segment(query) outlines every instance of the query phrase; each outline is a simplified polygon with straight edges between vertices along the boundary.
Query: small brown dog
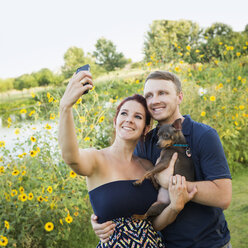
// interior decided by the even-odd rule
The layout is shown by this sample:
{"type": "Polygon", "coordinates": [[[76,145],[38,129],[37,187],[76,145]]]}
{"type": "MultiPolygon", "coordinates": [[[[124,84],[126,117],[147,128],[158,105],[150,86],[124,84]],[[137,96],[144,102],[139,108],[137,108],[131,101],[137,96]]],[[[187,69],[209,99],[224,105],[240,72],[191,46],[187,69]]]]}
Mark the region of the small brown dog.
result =
{"type": "MultiPolygon", "coordinates": [[[[158,134],[159,139],[157,143],[162,150],[154,168],[146,173],[141,179],[132,183],[135,185],[139,185],[146,179],[151,179],[155,187],[158,188],[154,175],[162,171],[168,167],[173,154],[176,152],[178,153],[178,158],[175,164],[174,171],[174,175],[178,174],[184,176],[187,181],[194,181],[195,177],[195,174],[193,162],[189,148],[187,144],[184,136],[182,132],[182,128],[181,119],[177,119],[173,124],[166,124],[162,125],[159,129],[158,134]]],[[[160,188],[158,196],[158,200],[152,205],[144,215],[134,215],[133,218],[144,219],[150,217],[154,217],[160,214],[167,205],[169,204],[168,191],[162,188],[160,188]]]]}

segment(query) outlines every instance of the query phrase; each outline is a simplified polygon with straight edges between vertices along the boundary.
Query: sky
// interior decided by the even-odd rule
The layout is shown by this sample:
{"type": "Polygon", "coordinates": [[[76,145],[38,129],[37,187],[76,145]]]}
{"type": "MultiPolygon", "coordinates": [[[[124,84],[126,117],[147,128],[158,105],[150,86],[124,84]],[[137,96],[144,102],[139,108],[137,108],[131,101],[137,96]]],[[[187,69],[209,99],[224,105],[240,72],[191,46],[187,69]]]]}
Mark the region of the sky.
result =
{"type": "Polygon", "coordinates": [[[240,0],[231,1],[229,0],[207,0],[203,1],[197,0],[125,0],[120,1],[115,0],[5,0],[0,0],[0,78],[17,77],[26,73],[36,72],[43,68],[48,68],[56,73],[64,63],[63,57],[68,48],[72,46],[76,46],[82,48],[86,54],[95,50],[95,45],[98,39],[102,37],[112,41],[116,46],[118,52],[122,52],[126,58],[130,58],[134,61],[140,61],[143,57],[143,46],[145,36],[153,20],[178,20],[182,19],[191,20],[199,24],[200,27],[205,28],[210,26],[216,22],[220,22],[230,25],[234,31],[243,31],[248,23],[247,11],[248,7],[248,1],[240,0]]]}

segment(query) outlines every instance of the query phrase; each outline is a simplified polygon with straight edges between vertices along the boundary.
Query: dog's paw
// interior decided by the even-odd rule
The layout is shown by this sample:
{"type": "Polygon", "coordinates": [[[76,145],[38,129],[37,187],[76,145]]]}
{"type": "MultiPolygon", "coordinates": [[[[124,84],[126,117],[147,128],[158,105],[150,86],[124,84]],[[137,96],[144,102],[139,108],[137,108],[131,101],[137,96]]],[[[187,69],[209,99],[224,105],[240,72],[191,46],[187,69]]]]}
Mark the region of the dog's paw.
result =
{"type": "Polygon", "coordinates": [[[132,215],[132,218],[135,219],[139,220],[143,220],[147,218],[146,214],[142,215],[132,215]]]}
{"type": "Polygon", "coordinates": [[[132,183],[134,184],[132,185],[136,186],[140,186],[142,183],[143,182],[139,180],[132,183]]]}

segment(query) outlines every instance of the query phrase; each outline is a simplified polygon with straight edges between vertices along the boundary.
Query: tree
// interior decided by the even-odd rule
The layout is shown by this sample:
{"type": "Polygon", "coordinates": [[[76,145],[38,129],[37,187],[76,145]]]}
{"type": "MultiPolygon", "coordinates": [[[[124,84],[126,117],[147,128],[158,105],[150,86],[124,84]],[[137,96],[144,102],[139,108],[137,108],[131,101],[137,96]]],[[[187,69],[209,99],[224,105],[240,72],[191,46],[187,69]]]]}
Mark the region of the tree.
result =
{"type": "Polygon", "coordinates": [[[52,84],[54,83],[54,77],[53,72],[46,68],[44,68],[39,71],[35,73],[33,73],[33,75],[36,79],[38,83],[39,86],[42,86],[52,84]]]}
{"type": "Polygon", "coordinates": [[[150,29],[147,33],[144,44],[144,48],[145,60],[149,62],[154,60],[159,61],[163,63],[169,62],[178,58],[183,58],[186,60],[190,58],[189,53],[198,46],[200,35],[202,31],[199,27],[199,25],[189,20],[181,20],[177,21],[165,20],[154,20],[150,26],[150,29]]]}
{"type": "Polygon", "coordinates": [[[247,23],[243,32],[247,34],[248,34],[248,25],[247,23]]]}
{"type": "Polygon", "coordinates": [[[113,42],[104,38],[99,38],[101,39],[98,39],[96,44],[95,45],[96,51],[93,52],[93,55],[96,59],[96,63],[103,66],[107,71],[111,71],[115,70],[116,67],[121,68],[122,68],[127,64],[127,60],[125,59],[123,54],[116,51],[116,47],[113,43],[113,42]]]}
{"type": "Polygon", "coordinates": [[[9,90],[13,89],[13,86],[14,78],[1,79],[0,77],[0,92],[8,91],[9,90]]]}
{"type": "Polygon", "coordinates": [[[79,48],[74,46],[69,48],[64,55],[64,59],[65,63],[63,67],[62,65],[62,73],[63,73],[65,78],[67,78],[71,77],[78,67],[82,66],[82,65],[86,64],[84,54],[84,52],[82,48],[79,48]]]}
{"type": "Polygon", "coordinates": [[[15,89],[22,90],[23,88],[27,88],[36,87],[38,86],[38,83],[34,76],[29,74],[24,74],[19,77],[17,79],[16,77],[13,83],[15,89]]]}
{"type": "Polygon", "coordinates": [[[233,32],[232,28],[228,25],[223,23],[215,23],[210,26],[210,27],[206,29],[203,35],[208,37],[208,39],[213,39],[219,36],[226,37],[226,38],[230,38],[232,36],[233,32]]]}
{"type": "Polygon", "coordinates": [[[240,35],[239,33],[235,33],[229,25],[222,23],[215,23],[210,26],[210,27],[206,28],[203,34],[204,39],[199,48],[199,50],[201,50],[204,55],[202,61],[207,62],[217,58],[220,59],[224,59],[223,55],[225,50],[226,50],[226,45],[228,46],[232,46],[236,43],[233,43],[235,39],[236,41],[240,35]]]}

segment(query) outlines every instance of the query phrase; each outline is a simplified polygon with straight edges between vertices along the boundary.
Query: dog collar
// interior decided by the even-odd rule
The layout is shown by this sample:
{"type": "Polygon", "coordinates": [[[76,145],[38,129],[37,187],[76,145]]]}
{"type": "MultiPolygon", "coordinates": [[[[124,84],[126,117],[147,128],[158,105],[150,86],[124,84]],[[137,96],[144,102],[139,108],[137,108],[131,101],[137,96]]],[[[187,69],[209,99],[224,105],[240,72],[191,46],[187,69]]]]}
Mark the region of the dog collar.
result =
{"type": "Polygon", "coordinates": [[[173,146],[180,147],[188,147],[188,144],[173,144],[173,146]]]}

